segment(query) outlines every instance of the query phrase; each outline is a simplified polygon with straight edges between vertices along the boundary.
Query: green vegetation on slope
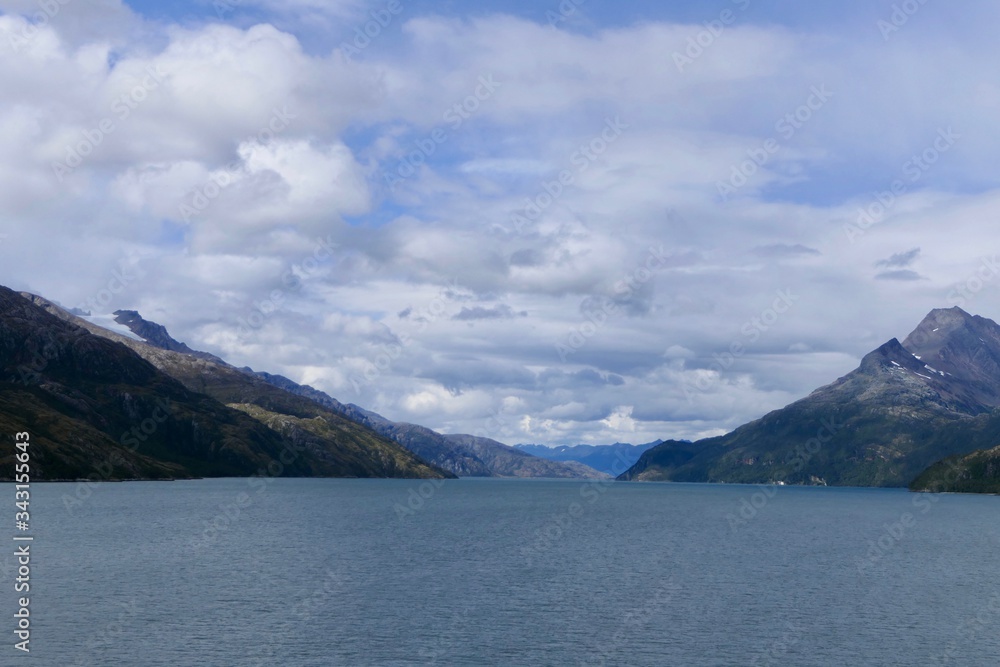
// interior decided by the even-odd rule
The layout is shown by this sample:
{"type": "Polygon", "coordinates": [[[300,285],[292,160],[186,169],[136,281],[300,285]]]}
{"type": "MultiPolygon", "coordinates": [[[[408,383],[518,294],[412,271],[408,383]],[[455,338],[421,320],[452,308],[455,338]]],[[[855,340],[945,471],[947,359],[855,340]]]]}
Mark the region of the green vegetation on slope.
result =
{"type": "Polygon", "coordinates": [[[272,475],[289,476],[445,477],[449,474],[432,468],[395,443],[304,398],[284,392],[219,361],[161,349],[112,333],[74,316],[39,297],[25,297],[0,286],[0,436],[5,440],[0,458],[6,476],[13,468],[13,433],[27,430],[32,436],[33,479],[99,478],[105,479],[272,475]],[[224,403],[255,403],[271,413],[300,418],[322,417],[326,425],[319,433],[285,435],[243,411],[227,407],[224,403]]]}
{"type": "MultiPolygon", "coordinates": [[[[99,337],[54,316],[7,289],[0,287],[0,422],[3,447],[0,459],[5,479],[13,472],[13,433],[25,431],[32,435],[32,467],[34,480],[92,477],[103,479],[182,477],[218,475],[251,475],[278,455],[285,446],[282,437],[258,422],[203,395],[194,393],[121,345],[99,337]]],[[[289,468],[288,474],[309,474],[309,467],[303,464],[289,468]]]]}
{"type": "MultiPolygon", "coordinates": [[[[977,378],[975,383],[958,377],[962,370],[953,362],[954,373],[937,372],[894,339],[867,355],[856,370],[800,400],[740,427],[728,434],[691,443],[667,442],[647,451],[620,479],[642,481],[815,484],[902,487],[933,462],[1000,441],[1000,411],[992,405],[997,392],[977,378]]],[[[952,360],[992,358],[993,329],[1000,330],[993,322],[950,311],[933,311],[921,328],[932,327],[944,318],[953,323],[953,335],[940,344],[952,360]],[[974,327],[976,342],[977,350],[966,351],[961,346],[969,343],[964,327],[974,327]]],[[[946,368],[944,360],[931,362],[946,368]]]]}
{"type": "Polygon", "coordinates": [[[438,478],[446,476],[439,469],[429,466],[415,455],[391,442],[373,439],[360,428],[353,431],[345,431],[341,419],[335,416],[318,414],[312,417],[298,417],[272,412],[253,404],[243,403],[228,406],[246,413],[284,436],[294,444],[296,449],[303,449],[321,460],[328,460],[338,466],[342,472],[341,476],[370,476],[371,462],[373,457],[378,460],[385,477],[411,477],[438,478]],[[336,441],[339,446],[335,455],[326,447],[329,441],[336,441]]]}
{"type": "Polygon", "coordinates": [[[920,474],[910,485],[911,491],[1000,494],[1000,446],[987,450],[980,450],[966,455],[952,456],[936,463],[920,474]]]}

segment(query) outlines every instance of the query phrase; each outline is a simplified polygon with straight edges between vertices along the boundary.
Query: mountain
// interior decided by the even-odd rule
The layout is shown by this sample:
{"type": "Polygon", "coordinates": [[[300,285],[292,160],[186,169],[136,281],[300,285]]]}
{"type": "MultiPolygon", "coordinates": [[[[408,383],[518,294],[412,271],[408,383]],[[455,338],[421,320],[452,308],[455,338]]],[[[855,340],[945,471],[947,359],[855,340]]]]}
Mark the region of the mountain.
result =
{"type": "Polygon", "coordinates": [[[950,391],[958,392],[953,398],[965,404],[972,413],[982,409],[1000,406],[1000,328],[991,320],[977,316],[971,316],[958,307],[950,309],[932,311],[903,342],[902,346],[925,364],[925,369],[949,379],[948,387],[950,391]]]}
{"type": "Polygon", "coordinates": [[[159,324],[145,320],[136,310],[117,310],[113,312],[115,322],[125,326],[150,345],[166,350],[178,352],[218,363],[226,364],[222,359],[209,353],[193,350],[184,343],[177,341],[170,336],[165,327],[159,324]]]}
{"type": "Polygon", "coordinates": [[[918,476],[910,485],[910,490],[919,491],[965,493],[981,493],[1000,494],[1000,446],[987,450],[979,450],[970,454],[953,456],[934,464],[918,476]]]}
{"type": "Polygon", "coordinates": [[[702,440],[693,444],[666,442],[645,452],[633,467],[618,477],[624,480],[664,480],[702,482],[823,484],[867,486],[905,486],[934,461],[1000,443],[1000,326],[990,320],[953,308],[933,310],[901,344],[895,337],[864,357],[856,370],[804,398],[722,436],[702,440]]]}
{"type": "Polygon", "coordinates": [[[552,477],[575,478],[604,478],[610,476],[575,461],[558,462],[540,458],[494,440],[488,438],[462,434],[450,434],[443,436],[459,450],[483,462],[494,476],[511,477],[552,477]]]}
{"type": "Polygon", "coordinates": [[[537,477],[560,478],[603,478],[607,475],[591,467],[572,461],[561,462],[544,459],[490,439],[464,435],[444,435],[422,426],[389,420],[378,414],[351,404],[344,404],[322,392],[306,385],[300,385],[285,377],[266,373],[256,373],[257,376],[276,386],[296,394],[307,397],[352,420],[365,425],[382,435],[393,440],[430,463],[461,477],[537,477]]]}
{"type": "MultiPolygon", "coordinates": [[[[281,436],[255,420],[204,395],[193,392],[123,346],[100,337],[59,318],[7,288],[0,286],[0,431],[6,444],[0,457],[3,478],[10,479],[14,470],[13,433],[30,433],[31,476],[34,480],[83,478],[108,479],[156,478],[232,475],[252,475],[279,457],[287,445],[281,436]]],[[[312,462],[304,456],[288,462],[284,474],[314,474],[312,462]]]]}
{"type": "Polygon", "coordinates": [[[494,470],[484,461],[474,454],[457,444],[450,441],[443,435],[425,427],[413,424],[392,421],[352,404],[342,405],[343,413],[353,419],[365,424],[377,432],[395,441],[429,461],[461,477],[504,477],[506,471],[494,470]]]}
{"type": "MultiPolygon", "coordinates": [[[[170,338],[155,337],[161,345],[175,349],[165,349],[103,328],[70,313],[39,296],[9,292],[12,309],[30,307],[37,318],[62,331],[72,331],[106,352],[107,363],[113,363],[112,353],[152,372],[160,381],[211,408],[211,415],[193,425],[195,435],[208,450],[193,450],[180,462],[191,475],[254,475],[258,470],[279,469],[283,475],[304,476],[440,478],[454,476],[430,465],[396,443],[305,398],[285,392],[214,357],[178,351],[170,338]],[[259,440],[266,451],[253,453],[227,465],[207,465],[201,458],[218,455],[213,450],[225,444],[229,459],[242,447],[250,447],[259,440]],[[215,432],[231,421],[242,428],[224,440],[215,432]]],[[[133,395],[131,387],[102,387],[82,376],[68,378],[63,392],[84,398],[109,389],[125,397],[133,395]]],[[[164,448],[175,444],[164,429],[162,448],[149,455],[172,463],[178,458],[164,448]]],[[[144,411],[133,409],[121,425],[131,428],[144,411]]],[[[71,426],[60,433],[63,443],[76,435],[71,426]]],[[[15,393],[2,392],[4,402],[15,393]]],[[[150,402],[160,394],[150,390],[150,402]]],[[[105,382],[119,384],[114,376],[105,382]]]]}
{"type": "Polygon", "coordinates": [[[610,445],[583,445],[550,447],[545,445],[529,444],[514,445],[517,449],[533,455],[552,460],[565,462],[572,461],[578,462],[600,471],[614,475],[619,474],[636,463],[641,455],[649,449],[663,442],[662,440],[640,445],[633,445],[625,443],[617,443],[610,445]]]}
{"type": "Polygon", "coordinates": [[[480,439],[473,444],[456,442],[423,426],[393,422],[377,414],[350,404],[345,404],[310,386],[302,385],[280,375],[254,371],[249,368],[237,369],[208,353],[194,351],[173,339],[161,325],[147,321],[134,311],[116,311],[116,321],[129,327],[132,332],[149,342],[145,344],[108,332],[103,333],[129,346],[169,374],[192,388],[210,395],[265,422],[292,437],[301,437],[303,429],[315,436],[331,436],[336,428],[355,430],[358,424],[453,476],[591,478],[607,477],[597,471],[576,463],[559,463],[523,455],[496,441],[480,439]],[[322,423],[311,418],[322,415],[322,423]],[[205,363],[194,363],[192,356],[205,363]]]}

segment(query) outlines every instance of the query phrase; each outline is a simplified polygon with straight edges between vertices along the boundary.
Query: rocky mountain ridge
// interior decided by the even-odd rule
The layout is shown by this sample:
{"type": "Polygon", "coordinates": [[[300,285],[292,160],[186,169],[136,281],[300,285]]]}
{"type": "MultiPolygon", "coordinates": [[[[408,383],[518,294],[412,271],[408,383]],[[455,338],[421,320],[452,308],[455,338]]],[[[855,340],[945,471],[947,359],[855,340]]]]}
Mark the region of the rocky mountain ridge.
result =
{"type": "Polygon", "coordinates": [[[283,376],[246,368],[237,369],[214,355],[194,350],[172,338],[162,325],[145,320],[135,311],[118,310],[115,319],[146,340],[145,344],[87,323],[92,331],[123,343],[192,389],[206,393],[271,425],[277,424],[279,415],[288,416],[279,430],[292,438],[303,429],[311,429],[314,436],[320,431],[329,436],[332,421],[359,425],[400,446],[426,462],[456,476],[506,477],[599,478],[608,476],[576,462],[556,462],[525,454],[494,440],[464,436],[460,441],[418,425],[393,422],[377,414],[351,404],[345,404],[312,387],[299,384],[283,376]],[[320,413],[328,423],[324,426],[307,420],[320,413]]]}
{"type": "Polygon", "coordinates": [[[895,337],[865,356],[856,370],[789,405],[742,426],[728,434],[690,444],[666,442],[645,452],[635,465],[618,478],[625,480],[664,480],[699,482],[826,484],[869,486],[905,486],[928,466],[949,455],[964,454],[1000,441],[1000,325],[953,308],[932,310],[902,344],[895,337]]]}
{"type": "Polygon", "coordinates": [[[0,386],[0,429],[28,430],[43,444],[36,449],[40,478],[87,477],[92,466],[109,458],[124,460],[105,478],[220,476],[278,475],[291,476],[390,477],[438,478],[451,476],[363,426],[328,411],[307,399],[293,396],[222,362],[156,347],[97,326],[36,295],[18,294],[0,287],[0,336],[5,342],[5,354],[0,355],[0,366],[9,379],[0,386]],[[169,401],[170,411],[133,452],[118,452],[125,437],[119,435],[144,424],[162,400],[169,401]],[[266,417],[246,408],[250,404],[269,412],[266,417]],[[305,423],[292,423],[281,416],[305,419],[305,423]],[[56,340],[50,353],[45,350],[46,340],[56,340]]]}

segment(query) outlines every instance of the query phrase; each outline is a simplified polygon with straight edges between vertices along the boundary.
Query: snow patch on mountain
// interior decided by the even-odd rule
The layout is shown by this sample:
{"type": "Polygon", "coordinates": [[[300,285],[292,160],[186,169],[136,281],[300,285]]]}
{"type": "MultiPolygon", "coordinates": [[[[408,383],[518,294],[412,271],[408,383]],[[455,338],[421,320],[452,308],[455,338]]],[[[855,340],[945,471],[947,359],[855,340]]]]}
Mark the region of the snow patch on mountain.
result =
{"type": "Polygon", "coordinates": [[[114,315],[108,314],[106,315],[82,315],[81,318],[93,324],[134,340],[144,342],[148,342],[134,333],[130,328],[115,321],[114,315]]]}

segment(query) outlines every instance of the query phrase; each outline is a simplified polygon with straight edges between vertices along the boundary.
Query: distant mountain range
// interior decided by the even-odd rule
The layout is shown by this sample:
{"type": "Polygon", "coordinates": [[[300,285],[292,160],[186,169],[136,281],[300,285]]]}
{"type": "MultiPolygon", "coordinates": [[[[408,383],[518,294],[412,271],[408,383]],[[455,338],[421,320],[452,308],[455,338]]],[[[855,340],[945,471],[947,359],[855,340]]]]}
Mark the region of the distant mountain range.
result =
{"type": "MultiPolygon", "coordinates": [[[[395,441],[430,463],[463,477],[536,477],[559,478],[601,478],[610,476],[574,461],[556,462],[529,454],[489,438],[458,434],[444,435],[425,427],[408,423],[391,421],[380,415],[351,404],[344,404],[326,394],[307,385],[300,385],[283,376],[257,372],[257,376],[272,384],[292,393],[309,398],[358,423],[366,426],[380,434],[395,441]]],[[[252,369],[246,368],[247,372],[253,373],[252,369]]]]}
{"type": "MultiPolygon", "coordinates": [[[[721,436],[693,442],[672,440],[636,445],[577,446],[507,445],[485,437],[440,433],[415,424],[396,422],[279,375],[233,367],[217,356],[193,350],[135,311],[115,311],[114,320],[93,317],[117,332],[72,313],[39,296],[14,292],[0,285],[0,433],[31,432],[33,479],[134,479],[256,475],[439,478],[461,476],[600,478],[625,470],[617,479],[701,482],[814,484],[911,487],[916,490],[997,492],[1000,461],[1000,325],[957,308],[932,311],[902,343],[893,338],[864,357],[856,370],[796,402],[721,436]]],[[[13,451],[5,447],[0,459],[5,479],[13,469],[13,451]]]]}
{"type": "Polygon", "coordinates": [[[633,467],[618,477],[623,480],[664,480],[702,482],[815,484],[905,487],[931,465],[943,458],[997,446],[1000,439],[1000,327],[993,321],[953,308],[933,310],[901,344],[895,337],[864,357],[856,370],[800,400],[724,435],[692,443],[667,441],[645,452],[633,467]]]}
{"type": "Polygon", "coordinates": [[[487,439],[461,440],[412,425],[397,424],[282,377],[233,367],[214,355],[197,351],[172,338],[161,325],[145,320],[135,311],[116,311],[113,322],[128,328],[112,331],[38,296],[0,288],[0,395],[0,432],[30,431],[34,436],[35,479],[75,478],[96,475],[103,479],[267,475],[374,477],[530,476],[596,478],[604,475],[579,464],[564,464],[534,457],[487,439]],[[406,447],[406,432],[424,434],[422,446],[406,447]],[[449,464],[441,467],[425,459],[416,449],[449,464]],[[151,431],[130,437],[129,429],[145,427],[151,431]],[[79,348],[89,351],[84,365],[79,348]]]}
{"type": "Polygon", "coordinates": [[[661,439],[657,441],[640,445],[635,445],[624,443],[616,443],[609,445],[566,445],[553,447],[535,444],[520,444],[514,446],[518,449],[532,455],[556,461],[575,461],[605,473],[617,476],[635,464],[645,451],[663,442],[661,439]]]}

